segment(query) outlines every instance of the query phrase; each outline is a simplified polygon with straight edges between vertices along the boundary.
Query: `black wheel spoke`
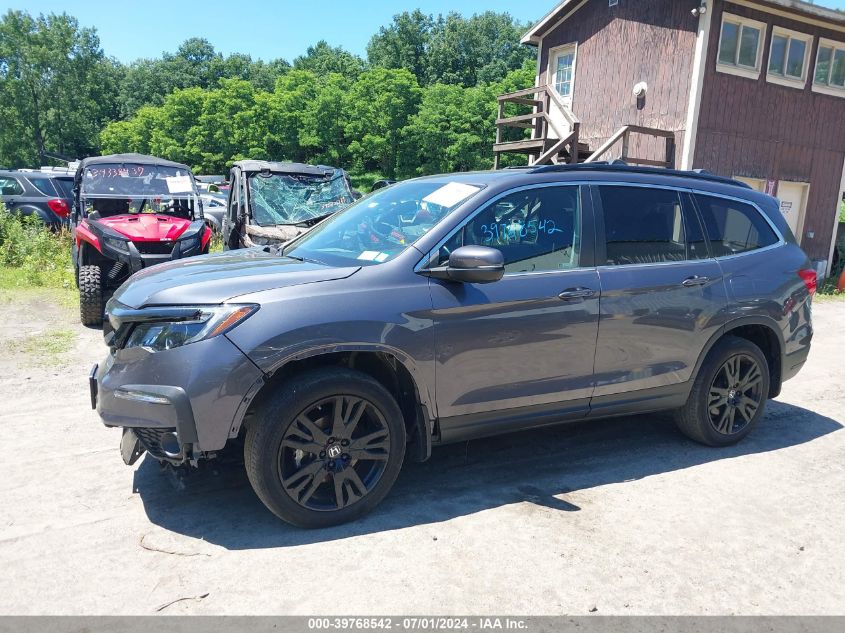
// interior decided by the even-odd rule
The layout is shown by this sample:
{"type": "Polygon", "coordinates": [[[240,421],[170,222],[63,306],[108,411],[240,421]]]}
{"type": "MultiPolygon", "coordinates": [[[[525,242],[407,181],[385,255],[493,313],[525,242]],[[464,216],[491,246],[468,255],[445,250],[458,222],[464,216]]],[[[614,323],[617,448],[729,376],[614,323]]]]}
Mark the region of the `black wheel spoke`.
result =
{"type": "Polygon", "coordinates": [[[758,365],[755,362],[747,371],[739,383],[739,388],[743,393],[755,387],[762,381],[762,374],[758,365]]]}
{"type": "Polygon", "coordinates": [[[340,509],[360,499],[367,493],[367,489],[362,481],[353,467],[349,467],[339,472],[334,475],[334,484],[337,509],[340,509]]]}
{"type": "Polygon", "coordinates": [[[737,407],[737,410],[747,422],[751,421],[759,406],[759,403],[747,396],[742,396],[737,407]]]}
{"type": "Polygon", "coordinates": [[[328,435],[324,432],[312,421],[305,415],[301,415],[296,418],[295,424],[299,425],[307,430],[314,442],[320,444],[325,444],[328,439],[328,435]]]}
{"type": "Polygon", "coordinates": [[[320,476],[323,469],[323,463],[320,461],[314,461],[293,473],[291,476],[282,481],[282,485],[289,494],[299,502],[304,503],[311,497],[316,489],[323,482],[320,476]]]}
{"type": "Polygon", "coordinates": [[[347,438],[351,437],[368,405],[365,400],[348,396],[339,396],[334,399],[333,411],[332,435],[337,438],[347,438]]]}
{"type": "Polygon", "coordinates": [[[353,460],[369,460],[386,461],[389,454],[390,442],[387,429],[383,429],[354,440],[351,444],[347,452],[353,460]]]}

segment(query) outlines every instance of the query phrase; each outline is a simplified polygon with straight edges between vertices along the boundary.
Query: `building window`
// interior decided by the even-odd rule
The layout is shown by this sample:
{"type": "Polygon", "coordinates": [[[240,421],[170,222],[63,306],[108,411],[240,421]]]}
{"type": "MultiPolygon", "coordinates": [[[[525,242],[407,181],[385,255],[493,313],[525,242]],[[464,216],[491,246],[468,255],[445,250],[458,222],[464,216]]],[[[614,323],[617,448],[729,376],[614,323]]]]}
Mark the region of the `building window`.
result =
{"type": "Polygon", "coordinates": [[[813,90],[819,92],[841,96],[845,96],[845,44],[828,40],[821,39],[819,44],[814,75],[813,90]]]}
{"type": "Polygon", "coordinates": [[[765,36],[765,24],[757,21],[744,18],[727,13],[723,13],[722,24],[717,61],[717,70],[755,79],[759,77],[762,46],[765,36]]]}
{"type": "Polygon", "coordinates": [[[803,88],[806,82],[807,70],[807,61],[812,42],[812,36],[776,27],[774,27],[772,37],[769,58],[767,79],[771,82],[796,87],[803,88]]]}
{"type": "Polygon", "coordinates": [[[576,49],[574,45],[568,45],[552,51],[552,61],[550,70],[552,75],[552,84],[557,94],[566,101],[570,101],[572,97],[574,80],[574,70],[576,49]]]}

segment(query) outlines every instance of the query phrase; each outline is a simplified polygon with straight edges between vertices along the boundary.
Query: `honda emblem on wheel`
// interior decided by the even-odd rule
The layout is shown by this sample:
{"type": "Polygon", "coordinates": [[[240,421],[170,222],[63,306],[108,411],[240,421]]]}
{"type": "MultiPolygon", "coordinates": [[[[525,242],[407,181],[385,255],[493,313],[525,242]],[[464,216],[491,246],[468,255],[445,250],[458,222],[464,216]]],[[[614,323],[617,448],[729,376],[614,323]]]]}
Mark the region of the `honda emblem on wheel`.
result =
{"type": "Polygon", "coordinates": [[[327,450],[327,455],[333,459],[339,457],[341,454],[341,449],[339,445],[331,445],[327,450]]]}

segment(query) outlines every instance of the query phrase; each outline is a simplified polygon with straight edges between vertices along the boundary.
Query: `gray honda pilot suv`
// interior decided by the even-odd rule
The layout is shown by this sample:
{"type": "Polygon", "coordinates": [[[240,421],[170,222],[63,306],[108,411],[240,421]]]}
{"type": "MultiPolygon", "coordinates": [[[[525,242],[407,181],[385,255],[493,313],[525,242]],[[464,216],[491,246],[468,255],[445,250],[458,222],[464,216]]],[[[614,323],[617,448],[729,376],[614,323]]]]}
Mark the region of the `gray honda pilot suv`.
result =
{"type": "Polygon", "coordinates": [[[703,444],[722,447],[743,439],[762,418],[765,404],[806,361],[812,336],[810,307],[817,277],[778,210],[777,201],[740,183],[703,173],[594,164],[527,168],[418,178],[383,188],[324,221],[280,251],[252,249],[174,261],[140,271],[120,287],[107,306],[106,340],[111,353],[90,375],[92,400],[106,426],[123,428],[122,454],[130,465],[145,451],[162,462],[189,467],[242,444],[246,471],[257,494],[272,512],[296,526],[319,527],[349,521],[372,509],[389,492],[405,459],[426,460],[434,445],[573,420],[672,410],[683,433],[703,444]]]}

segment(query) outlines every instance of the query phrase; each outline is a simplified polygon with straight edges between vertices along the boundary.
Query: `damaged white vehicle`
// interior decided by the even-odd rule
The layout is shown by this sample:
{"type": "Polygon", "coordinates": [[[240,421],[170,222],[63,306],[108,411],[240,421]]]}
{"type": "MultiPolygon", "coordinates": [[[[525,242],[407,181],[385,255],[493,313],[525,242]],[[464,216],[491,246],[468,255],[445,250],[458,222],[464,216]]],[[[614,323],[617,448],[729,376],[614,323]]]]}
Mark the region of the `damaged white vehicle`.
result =
{"type": "Polygon", "coordinates": [[[323,219],[343,209],[362,195],[352,189],[348,174],[343,170],[335,167],[254,160],[235,161],[230,173],[230,186],[227,209],[222,228],[225,250],[270,246],[278,247],[306,232],[323,219]]]}

